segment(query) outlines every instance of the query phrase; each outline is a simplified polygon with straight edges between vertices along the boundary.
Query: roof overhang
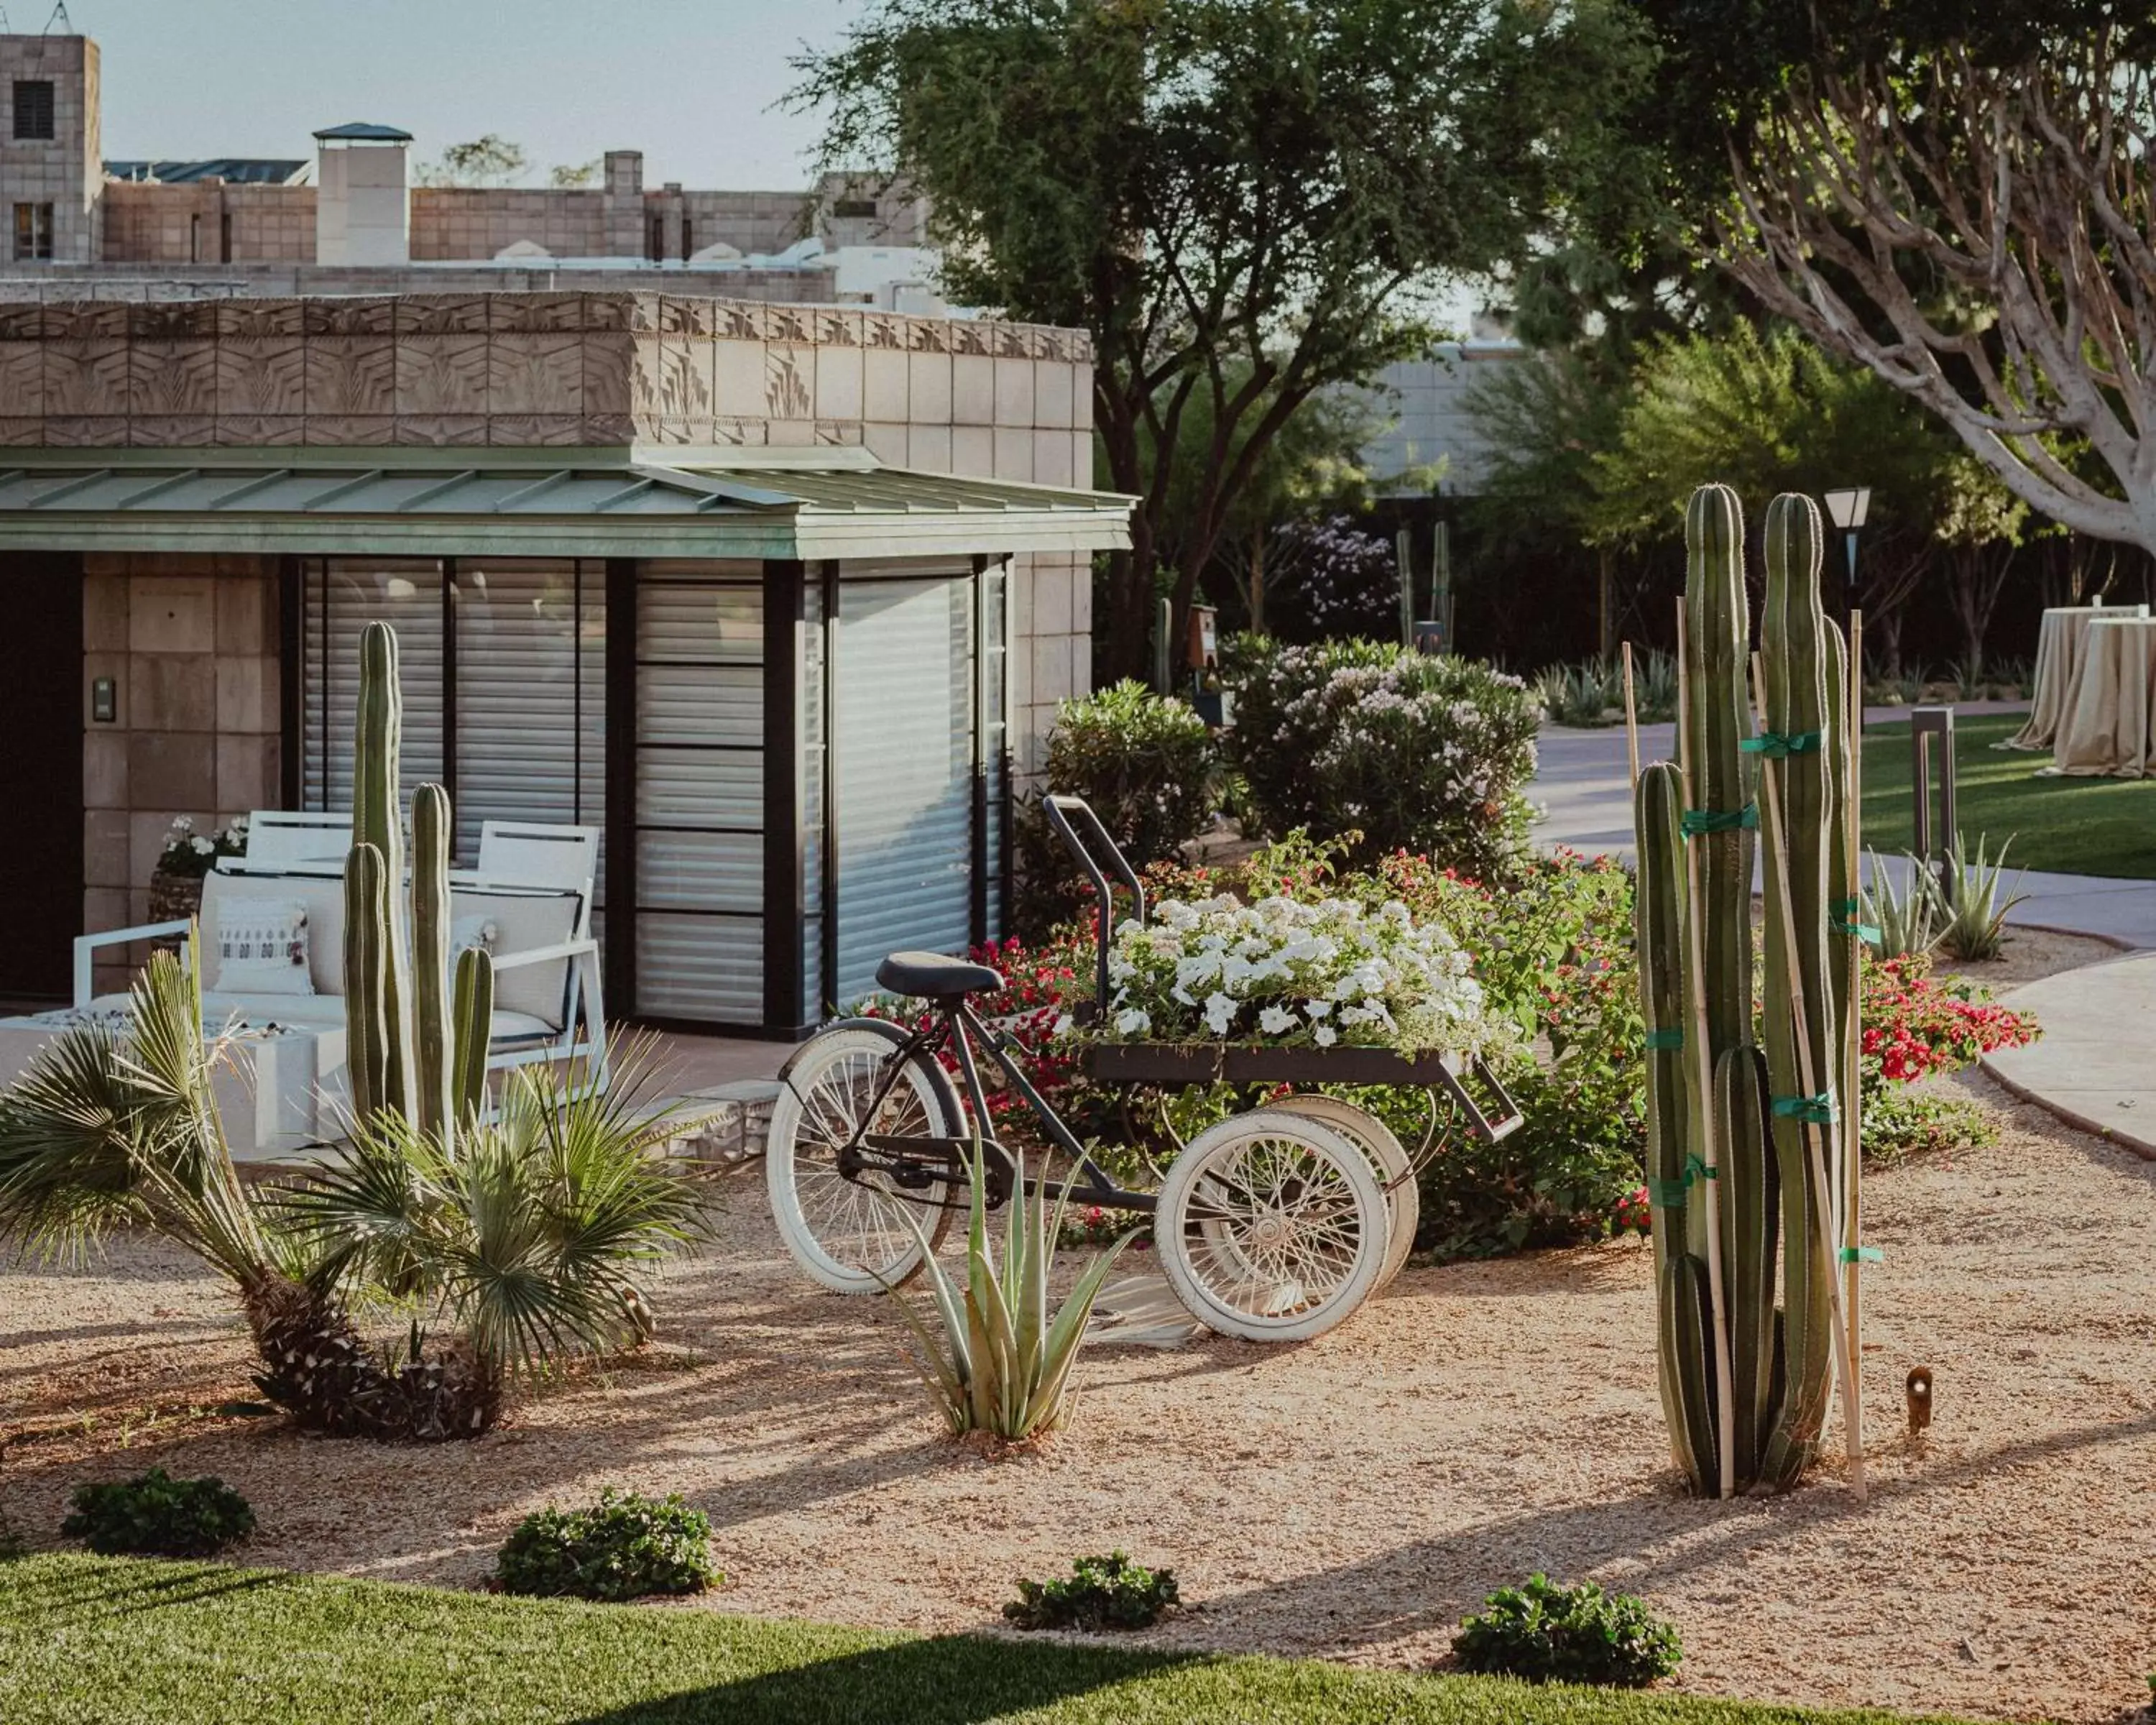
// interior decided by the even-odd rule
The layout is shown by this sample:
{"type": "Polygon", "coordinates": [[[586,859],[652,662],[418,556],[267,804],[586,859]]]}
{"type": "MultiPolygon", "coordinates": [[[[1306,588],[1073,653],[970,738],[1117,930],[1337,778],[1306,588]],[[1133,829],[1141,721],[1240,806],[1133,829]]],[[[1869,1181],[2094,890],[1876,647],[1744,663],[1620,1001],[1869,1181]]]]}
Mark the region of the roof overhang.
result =
{"type": "Polygon", "coordinates": [[[1090,552],[1127,547],[1131,499],[1117,495],[883,467],[861,449],[699,448],[669,445],[585,449],[331,448],[0,450],[0,550],[263,554],[819,559],[1090,552]]]}

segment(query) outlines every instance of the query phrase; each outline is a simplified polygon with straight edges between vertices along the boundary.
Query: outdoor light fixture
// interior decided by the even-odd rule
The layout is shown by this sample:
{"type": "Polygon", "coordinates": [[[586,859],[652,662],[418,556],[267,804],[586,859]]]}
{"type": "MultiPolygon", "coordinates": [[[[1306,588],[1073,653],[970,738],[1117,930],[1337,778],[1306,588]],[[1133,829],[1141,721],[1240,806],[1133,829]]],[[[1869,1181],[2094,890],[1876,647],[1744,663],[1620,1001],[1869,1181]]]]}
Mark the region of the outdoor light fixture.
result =
{"type": "Polygon", "coordinates": [[[1869,488],[1853,488],[1826,491],[1824,498],[1833,524],[1844,533],[1850,586],[1853,591],[1856,579],[1856,552],[1858,531],[1866,525],[1871,492],[1869,488]]]}

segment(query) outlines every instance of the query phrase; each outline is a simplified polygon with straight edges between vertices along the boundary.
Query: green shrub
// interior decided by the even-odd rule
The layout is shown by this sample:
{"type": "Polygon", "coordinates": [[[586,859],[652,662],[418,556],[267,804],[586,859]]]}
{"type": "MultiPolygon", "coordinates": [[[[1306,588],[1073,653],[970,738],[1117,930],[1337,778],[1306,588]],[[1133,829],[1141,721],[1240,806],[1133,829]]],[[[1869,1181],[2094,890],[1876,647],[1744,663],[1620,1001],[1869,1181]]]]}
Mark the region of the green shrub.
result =
{"type": "Polygon", "coordinates": [[[105,1555],[208,1556],[247,1536],[256,1526],[254,1514],[244,1497],[215,1476],[177,1481],[158,1468],[125,1482],[81,1485],[72,1494],[73,1512],[62,1524],[62,1536],[83,1541],[91,1551],[105,1555]]]}
{"type": "Polygon", "coordinates": [[[1866,1091],[1861,1121],[1861,1151],[1866,1163],[1886,1167],[1917,1156],[1988,1147],[1998,1141],[1996,1122],[1981,1106],[1969,1098],[1944,1095],[1907,1084],[1882,1082],[1866,1091]]]}
{"type": "Polygon", "coordinates": [[[593,1508],[564,1512],[552,1507],[526,1517],[501,1549],[495,1580],[504,1592],[544,1596],[567,1595],[602,1601],[620,1601],[649,1595],[693,1594],[724,1582],[709,1553],[709,1519],[675,1494],[661,1501],[608,1488],[593,1508]]]}
{"type": "Polygon", "coordinates": [[[1504,875],[1525,855],[1531,809],[1522,790],[1533,773],[1539,705],[1521,680],[1476,661],[1413,653],[1397,645],[1358,640],[1286,647],[1262,636],[1234,638],[1224,655],[1223,680],[1235,696],[1235,724],[1224,736],[1235,764],[1247,780],[1251,812],[1265,831],[1275,836],[1298,827],[1319,834],[1358,834],[1354,854],[1367,857],[1402,849],[1488,879],[1504,875]]]}
{"type": "Polygon", "coordinates": [[[1004,1616],[1024,1629],[1075,1628],[1091,1630],[1145,1628],[1179,1603],[1177,1583],[1170,1569],[1149,1569],[1132,1562],[1127,1554],[1118,1550],[1108,1555],[1081,1558],[1075,1562],[1071,1577],[1044,1583],[1022,1579],[1018,1583],[1019,1599],[1004,1606],[1004,1616]]]}
{"type": "Polygon", "coordinates": [[[1513,1676],[1537,1681],[1563,1681],[1640,1688],[1676,1671],[1682,1652],[1675,1627],[1655,1617],[1643,1601],[1631,1595],[1606,1594],[1592,1582],[1566,1589],[1537,1573],[1521,1588],[1500,1589],[1488,1596],[1486,1613],[1466,1619],[1452,1645],[1460,1668],[1473,1673],[1513,1676]]]}
{"type": "MultiPolygon", "coordinates": [[[[1187,704],[1127,680],[1089,696],[1062,701],[1049,741],[1043,776],[1049,792],[1083,797],[1137,869],[1177,857],[1182,846],[1207,831],[1219,801],[1223,778],[1219,750],[1204,720],[1187,704]]],[[[1014,824],[1016,886],[1013,927],[1030,938],[1081,912],[1089,896],[1086,881],[1034,798],[1029,798],[1020,805],[1014,824]]]]}

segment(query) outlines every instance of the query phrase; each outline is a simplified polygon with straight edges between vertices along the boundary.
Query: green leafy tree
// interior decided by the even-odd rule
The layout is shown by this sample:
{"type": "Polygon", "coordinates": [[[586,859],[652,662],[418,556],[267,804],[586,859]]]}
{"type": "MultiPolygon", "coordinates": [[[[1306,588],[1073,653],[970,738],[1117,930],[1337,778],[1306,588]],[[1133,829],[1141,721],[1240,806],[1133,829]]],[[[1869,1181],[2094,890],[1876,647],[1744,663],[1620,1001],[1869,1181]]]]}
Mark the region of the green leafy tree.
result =
{"type": "Polygon", "coordinates": [[[1615,444],[1593,457],[1594,497],[1586,526],[1592,541],[1637,551],[1676,537],[1685,500],[1698,485],[1718,481],[1732,485],[1757,511],[1780,491],[1820,495],[1854,482],[1873,488],[1857,598],[1887,668],[1897,670],[1906,605],[1938,558],[1948,521],[1986,547],[2007,518],[1972,502],[1954,517],[1946,513],[1957,478],[1954,446],[1912,400],[1866,372],[1839,363],[1787,326],[1766,333],[1740,323],[1719,340],[1699,336],[1654,344],[1641,363],[1615,444]]]}
{"type": "Polygon", "coordinates": [[[1640,612],[1644,584],[1620,583],[1617,547],[1591,536],[1599,502],[1595,457],[1616,444],[1633,392],[1630,373],[1582,352],[1557,347],[1532,353],[1520,362],[1486,367],[1468,393],[1468,408],[1488,449],[1480,487],[1469,508],[1486,556],[1592,557],[1598,602],[1598,649],[1606,659],[1630,622],[1658,634],[1640,612]]]}
{"type": "Polygon", "coordinates": [[[1620,0],[887,0],[835,50],[803,60],[793,104],[828,109],[827,161],[901,176],[928,199],[951,296],[1023,318],[1087,329],[1095,343],[1094,415],[1108,484],[1140,497],[1131,552],[1111,559],[1103,604],[1106,674],[1143,674],[1157,562],[1171,537],[1178,628],[1268,447],[1313,395],[1424,348],[1433,334],[1428,287],[1436,272],[1485,273],[1545,242],[1585,182],[1604,171],[1606,115],[1644,74],[1647,51],[1620,0]],[[1211,430],[1194,462],[1181,422],[1200,403],[1211,430]],[[1168,515],[1181,477],[1183,516],[1170,532],[1168,515]]]}
{"type": "Polygon", "coordinates": [[[420,167],[415,173],[415,182],[424,187],[472,187],[508,185],[522,176],[530,167],[530,159],[523,146],[490,132],[475,141],[447,146],[437,162],[420,167]]]}
{"type": "MultiPolygon", "coordinates": [[[[1419,469],[1406,475],[1378,475],[1364,461],[1363,452],[1389,426],[1389,418],[1371,393],[1338,388],[1310,398],[1272,436],[1224,508],[1212,557],[1200,572],[1200,589],[1216,603],[1241,613],[1250,629],[1266,629],[1269,593],[1278,576],[1267,553],[1272,531],[1281,522],[1326,514],[1363,512],[1373,501],[1378,480],[1401,477],[1426,485],[1434,470],[1419,469]]],[[[1165,562],[1179,564],[1183,534],[1201,515],[1193,491],[1202,484],[1214,430],[1212,398],[1200,393],[1186,405],[1177,427],[1182,447],[1173,454],[1161,549],[1165,562]]],[[[1156,457],[1149,427],[1142,435],[1142,453],[1149,465],[1156,457]]]]}
{"type": "Polygon", "coordinates": [[[582,188],[598,185],[603,171],[603,158],[594,158],[585,162],[572,164],[556,164],[549,171],[549,185],[558,189],[582,188]]]}

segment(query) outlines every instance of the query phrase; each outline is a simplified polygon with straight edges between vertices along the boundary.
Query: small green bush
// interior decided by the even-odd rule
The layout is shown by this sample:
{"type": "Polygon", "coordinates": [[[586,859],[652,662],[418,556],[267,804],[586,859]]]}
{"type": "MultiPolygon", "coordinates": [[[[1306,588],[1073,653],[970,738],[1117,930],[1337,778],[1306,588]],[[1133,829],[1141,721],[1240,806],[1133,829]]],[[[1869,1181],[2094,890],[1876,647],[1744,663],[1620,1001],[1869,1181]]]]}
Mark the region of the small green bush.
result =
{"type": "Polygon", "coordinates": [[[1676,1628],[1654,1616],[1642,1600],[1628,1594],[1608,1594],[1593,1583],[1562,1588],[1538,1572],[1521,1588],[1500,1589],[1488,1596],[1486,1613],[1466,1619],[1452,1645],[1460,1668],[1472,1673],[1513,1676],[1537,1681],[1564,1681],[1637,1688],[1675,1672],[1682,1656],[1676,1628]]]}
{"type": "MultiPolygon", "coordinates": [[[[1083,797],[1137,869],[1175,858],[1183,845],[1207,831],[1219,801],[1222,779],[1219,752],[1204,720],[1187,704],[1127,680],[1086,696],[1062,701],[1049,741],[1043,778],[1050,793],[1083,797]]],[[[1013,927],[1027,937],[1036,937],[1080,912],[1089,900],[1086,881],[1034,798],[1019,807],[1014,826],[1017,894],[1013,927]]]]}
{"type": "Polygon", "coordinates": [[[1173,1571],[1147,1568],[1132,1562],[1124,1552],[1075,1559],[1071,1577],[1044,1583],[1022,1579],[1017,1583],[1020,1597],[1003,1608],[1006,1619],[1024,1629],[1075,1628],[1091,1630],[1147,1628],[1180,1601],[1173,1571]]]}
{"type": "Polygon", "coordinates": [[[1918,1156],[1966,1151],[1990,1147],[1999,1140],[1995,1118],[1974,1100],[1912,1085],[1882,1082],[1866,1091],[1861,1120],[1861,1151],[1866,1163],[1888,1167],[1918,1156]]]}
{"type": "Polygon", "coordinates": [[[1223,681],[1235,696],[1235,724],[1224,735],[1235,764],[1247,780],[1250,810],[1267,834],[1276,837],[1300,826],[1317,835],[1358,834],[1358,860],[1403,849],[1488,880],[1505,876],[1526,856],[1531,809],[1523,789],[1533,773],[1540,704],[1520,680],[1474,660],[1413,653],[1396,644],[1355,640],[1286,647],[1262,636],[1236,636],[1224,654],[1223,681]]]}
{"type": "Polygon", "coordinates": [[[692,1594],[724,1582],[709,1552],[710,1524],[707,1517],[674,1494],[661,1501],[608,1488],[593,1507],[565,1512],[552,1507],[526,1517],[501,1549],[495,1580],[504,1592],[543,1596],[567,1595],[601,1601],[621,1601],[649,1595],[692,1594]]]}
{"type": "Polygon", "coordinates": [[[126,1482],[80,1485],[72,1495],[73,1512],[62,1524],[62,1536],[83,1541],[92,1552],[105,1555],[208,1556],[252,1532],[256,1519],[244,1498],[215,1476],[177,1481],[158,1468],[126,1482]]]}

